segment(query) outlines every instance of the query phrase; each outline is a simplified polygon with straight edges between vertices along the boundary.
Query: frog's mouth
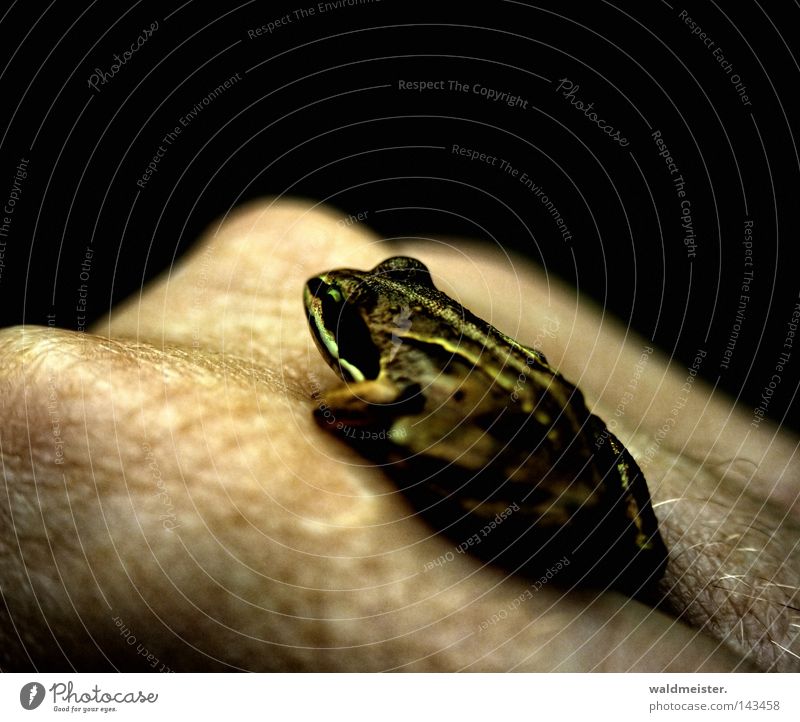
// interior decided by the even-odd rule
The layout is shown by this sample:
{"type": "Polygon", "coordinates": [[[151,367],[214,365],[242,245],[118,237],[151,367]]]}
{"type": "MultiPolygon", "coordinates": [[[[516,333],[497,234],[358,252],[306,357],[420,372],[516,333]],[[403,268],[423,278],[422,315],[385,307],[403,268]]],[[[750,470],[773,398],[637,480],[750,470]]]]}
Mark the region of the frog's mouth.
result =
{"type": "Polygon", "coordinates": [[[317,346],[328,364],[346,381],[358,382],[377,378],[380,372],[380,353],[372,338],[367,324],[356,306],[348,301],[341,288],[327,283],[324,277],[317,277],[309,280],[304,289],[304,304],[308,313],[308,321],[317,346]]]}

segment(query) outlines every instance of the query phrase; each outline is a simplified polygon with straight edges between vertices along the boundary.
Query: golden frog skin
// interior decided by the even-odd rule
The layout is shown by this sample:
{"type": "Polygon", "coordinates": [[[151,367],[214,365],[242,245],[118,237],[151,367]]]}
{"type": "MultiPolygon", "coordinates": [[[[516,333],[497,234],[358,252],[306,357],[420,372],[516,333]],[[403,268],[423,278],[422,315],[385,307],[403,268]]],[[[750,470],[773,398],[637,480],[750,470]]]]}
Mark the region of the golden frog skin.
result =
{"type": "Polygon", "coordinates": [[[636,595],[663,574],[666,556],[644,476],[631,455],[600,419],[587,410],[581,392],[549,365],[541,353],[520,344],[477,317],[435,287],[426,266],[412,257],[393,257],[369,271],[333,269],[308,280],[303,294],[311,332],[324,359],[347,384],[320,397],[314,414],[320,425],[345,440],[389,472],[427,520],[464,550],[509,569],[534,577],[544,574],[558,561],[558,585],[578,583],[615,587],[636,595]]]}

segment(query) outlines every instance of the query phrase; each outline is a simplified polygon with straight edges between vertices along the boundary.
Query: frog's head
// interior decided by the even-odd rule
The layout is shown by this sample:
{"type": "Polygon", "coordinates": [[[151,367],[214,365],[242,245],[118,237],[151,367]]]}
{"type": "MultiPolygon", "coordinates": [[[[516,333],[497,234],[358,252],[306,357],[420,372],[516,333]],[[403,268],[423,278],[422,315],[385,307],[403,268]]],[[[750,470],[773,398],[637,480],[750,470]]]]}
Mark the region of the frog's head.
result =
{"type": "Polygon", "coordinates": [[[394,257],[384,261],[370,271],[339,269],[323,273],[308,280],[304,289],[304,302],[310,327],[317,346],[328,364],[346,381],[363,381],[377,378],[381,369],[381,361],[391,360],[398,351],[398,331],[409,325],[409,291],[416,285],[432,285],[427,267],[415,259],[404,257],[394,257]]]}

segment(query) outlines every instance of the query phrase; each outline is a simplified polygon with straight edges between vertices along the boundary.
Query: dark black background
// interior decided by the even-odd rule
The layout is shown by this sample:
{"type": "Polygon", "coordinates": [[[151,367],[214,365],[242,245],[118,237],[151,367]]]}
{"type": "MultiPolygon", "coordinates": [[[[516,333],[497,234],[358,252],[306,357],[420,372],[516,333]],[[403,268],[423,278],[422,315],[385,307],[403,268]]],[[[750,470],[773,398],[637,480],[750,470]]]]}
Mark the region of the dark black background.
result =
{"type": "MultiPolygon", "coordinates": [[[[685,366],[704,348],[703,375],[753,409],[774,375],[800,288],[792,254],[798,242],[797,58],[798,9],[796,3],[746,0],[732,7],[712,2],[475,3],[347,2],[303,19],[294,12],[317,4],[252,2],[239,5],[151,2],[78,4],[59,0],[49,5],[16,2],[0,20],[1,122],[0,199],[9,199],[20,159],[29,160],[4,242],[0,282],[3,323],[48,323],[78,329],[173,263],[214,218],[248,199],[266,195],[303,196],[331,204],[349,214],[368,212],[368,224],[385,237],[445,234],[478,237],[527,254],[595,299],[685,366]],[[543,188],[570,228],[567,243],[544,205],[521,183],[495,167],[452,153],[453,144],[505,159],[543,188]],[[685,180],[697,246],[694,258],[684,246],[679,201],[651,133],[660,130],[685,180]],[[520,95],[528,106],[513,108],[466,91],[400,91],[400,80],[453,80],[520,95]],[[165,135],[218,85],[237,73],[242,79],[202,109],[167,150],[144,189],[136,185],[165,135]],[[630,140],[626,148],[614,142],[555,90],[561,77],[581,86],[576,94],[630,140]],[[156,20],[159,30],[97,91],[87,84],[96,67],[104,71],[156,20]],[[754,274],[728,369],[721,362],[736,321],[745,270],[754,274]],[[85,315],[76,308],[86,247],[92,248],[85,315]],[[685,9],[716,44],[708,50],[679,15],[685,9]],[[742,229],[753,220],[753,267],[746,268],[742,229]],[[289,13],[290,22],[257,36],[251,32],[289,13]],[[752,105],[745,106],[731,80],[738,73],[752,105]],[[728,74],[711,53],[715,47],[734,65],[728,74]]],[[[770,417],[798,429],[800,418],[794,399],[800,377],[800,340],[766,405],[770,417]]]]}

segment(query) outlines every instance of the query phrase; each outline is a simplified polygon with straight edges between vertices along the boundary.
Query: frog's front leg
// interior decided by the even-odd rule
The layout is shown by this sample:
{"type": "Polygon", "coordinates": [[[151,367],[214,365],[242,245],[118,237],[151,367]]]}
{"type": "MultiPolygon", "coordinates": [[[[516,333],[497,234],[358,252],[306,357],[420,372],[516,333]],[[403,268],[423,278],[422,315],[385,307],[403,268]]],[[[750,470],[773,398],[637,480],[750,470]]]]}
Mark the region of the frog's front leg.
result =
{"type": "Polygon", "coordinates": [[[317,405],[314,412],[317,422],[323,427],[334,430],[342,430],[340,425],[347,427],[374,427],[388,422],[395,417],[416,411],[425,404],[418,383],[402,386],[383,377],[377,379],[351,383],[316,396],[317,405]]]}

